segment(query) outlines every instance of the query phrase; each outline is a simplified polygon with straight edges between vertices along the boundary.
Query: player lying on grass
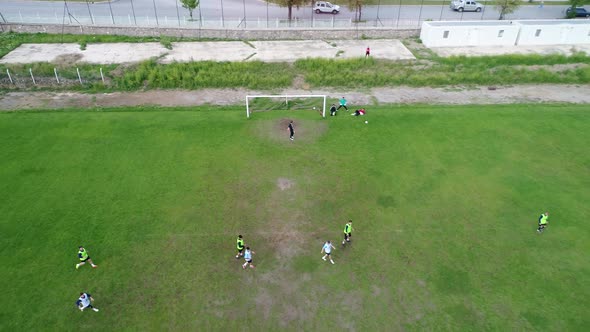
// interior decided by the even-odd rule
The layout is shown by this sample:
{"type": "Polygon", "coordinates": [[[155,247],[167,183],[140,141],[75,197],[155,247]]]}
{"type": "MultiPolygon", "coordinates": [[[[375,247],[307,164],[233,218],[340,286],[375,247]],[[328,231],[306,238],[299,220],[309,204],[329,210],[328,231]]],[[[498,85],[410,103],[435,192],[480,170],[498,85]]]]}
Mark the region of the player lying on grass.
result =
{"type": "Polygon", "coordinates": [[[366,114],[366,110],[363,108],[361,109],[359,109],[355,111],[355,112],[350,115],[354,116],[362,116],[366,114]]]}

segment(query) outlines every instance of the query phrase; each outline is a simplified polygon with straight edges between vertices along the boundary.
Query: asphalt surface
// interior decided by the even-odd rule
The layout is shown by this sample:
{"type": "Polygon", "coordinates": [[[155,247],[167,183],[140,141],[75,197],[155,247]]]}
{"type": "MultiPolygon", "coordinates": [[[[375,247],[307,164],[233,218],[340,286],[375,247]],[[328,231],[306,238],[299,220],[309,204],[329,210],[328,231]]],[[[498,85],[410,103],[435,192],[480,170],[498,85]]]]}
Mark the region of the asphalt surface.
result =
{"type": "MultiPolygon", "coordinates": [[[[183,19],[189,15],[187,10],[183,8],[178,1],[168,0],[120,0],[111,2],[67,2],[67,6],[71,14],[78,19],[89,18],[89,12],[95,17],[103,18],[102,22],[112,24],[113,18],[116,24],[128,24],[135,15],[137,22],[154,21],[157,12],[158,21],[183,19]],[[113,16],[111,20],[111,11],[113,16]]],[[[447,2],[443,5],[363,6],[363,20],[416,20],[489,20],[498,19],[499,13],[491,6],[486,6],[482,13],[468,12],[461,13],[450,10],[447,2]]],[[[245,17],[249,21],[287,19],[287,8],[282,8],[262,1],[244,0],[205,0],[193,14],[196,18],[200,17],[207,21],[221,21],[223,16],[224,20],[234,20],[238,21],[245,17]]],[[[64,14],[64,2],[44,1],[0,0],[0,12],[8,21],[17,22],[22,21],[40,23],[50,23],[61,22],[64,14]]],[[[507,15],[505,19],[542,19],[563,18],[567,5],[565,1],[563,6],[523,6],[514,13],[507,15]]],[[[341,11],[338,15],[326,14],[315,14],[310,6],[298,8],[293,8],[293,17],[301,19],[330,20],[333,15],[335,19],[342,20],[354,18],[354,12],[350,12],[345,6],[341,6],[341,11]]]]}

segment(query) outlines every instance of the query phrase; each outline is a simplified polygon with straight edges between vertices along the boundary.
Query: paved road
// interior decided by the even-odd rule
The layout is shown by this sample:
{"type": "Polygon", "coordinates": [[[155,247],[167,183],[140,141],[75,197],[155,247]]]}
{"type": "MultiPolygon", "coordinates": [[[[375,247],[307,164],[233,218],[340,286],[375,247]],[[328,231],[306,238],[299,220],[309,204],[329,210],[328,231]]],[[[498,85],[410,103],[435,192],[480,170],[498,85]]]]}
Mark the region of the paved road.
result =
{"type": "MultiPolygon", "coordinates": [[[[91,12],[98,22],[111,24],[113,19],[110,14],[112,10],[116,24],[126,24],[131,22],[134,12],[137,21],[155,21],[156,11],[160,22],[188,17],[188,10],[182,8],[178,1],[171,0],[121,0],[117,1],[97,3],[71,2],[66,3],[71,14],[76,18],[85,22],[91,12]]],[[[363,10],[363,19],[370,20],[380,19],[386,27],[397,19],[412,21],[429,19],[436,20],[466,20],[497,19],[499,15],[493,6],[489,6],[481,13],[460,13],[449,10],[447,1],[447,5],[433,5],[417,6],[413,5],[395,6],[366,6],[363,10]]],[[[258,0],[203,0],[199,12],[198,8],[193,14],[197,19],[199,15],[206,21],[214,22],[221,21],[222,14],[225,21],[238,21],[245,16],[248,21],[270,21],[287,18],[287,9],[258,0]]],[[[8,21],[43,22],[61,23],[64,11],[64,2],[10,0],[0,0],[0,12],[8,21]]],[[[562,18],[567,4],[561,6],[546,6],[542,8],[535,6],[523,6],[515,13],[507,16],[507,19],[519,19],[562,18]]],[[[354,13],[343,7],[341,13],[337,15],[313,13],[310,6],[293,10],[293,17],[306,20],[329,20],[333,17],[338,20],[348,20],[354,17],[354,13]]]]}

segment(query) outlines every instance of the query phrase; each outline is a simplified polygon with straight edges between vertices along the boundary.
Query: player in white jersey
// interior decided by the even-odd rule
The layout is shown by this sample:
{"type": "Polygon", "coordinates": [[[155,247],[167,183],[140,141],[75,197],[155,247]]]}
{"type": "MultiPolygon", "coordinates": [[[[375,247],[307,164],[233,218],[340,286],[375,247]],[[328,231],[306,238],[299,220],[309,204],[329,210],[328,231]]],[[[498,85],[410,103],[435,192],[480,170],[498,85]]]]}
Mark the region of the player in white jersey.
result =
{"type": "Polygon", "coordinates": [[[336,248],[332,245],[331,241],[327,241],[323,246],[321,252],[321,253],[325,253],[325,254],[322,258],[325,262],[327,257],[329,258],[331,263],[334,264],[335,264],[331,256],[331,250],[336,248]]]}
{"type": "Polygon", "coordinates": [[[98,308],[94,308],[91,303],[91,302],[95,300],[92,298],[90,294],[86,293],[80,293],[80,297],[79,298],[76,302],[76,306],[82,311],[86,308],[91,308],[93,311],[98,312],[99,310],[98,308]]]}
{"type": "Polygon", "coordinates": [[[242,266],[244,270],[249,264],[251,269],[255,267],[252,263],[252,255],[256,253],[249,248],[251,247],[246,247],[244,254],[245,263],[242,266]]]}

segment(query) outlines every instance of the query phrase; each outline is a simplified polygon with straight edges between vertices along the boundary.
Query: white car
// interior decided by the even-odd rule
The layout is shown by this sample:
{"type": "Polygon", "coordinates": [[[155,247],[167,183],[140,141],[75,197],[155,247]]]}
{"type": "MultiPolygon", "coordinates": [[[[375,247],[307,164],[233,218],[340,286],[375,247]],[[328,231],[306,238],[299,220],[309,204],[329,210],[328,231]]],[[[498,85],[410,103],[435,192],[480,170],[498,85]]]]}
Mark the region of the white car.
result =
{"type": "Polygon", "coordinates": [[[325,1],[316,1],[315,6],[315,13],[318,14],[323,13],[327,13],[338,14],[340,10],[340,6],[338,5],[334,5],[329,2],[325,1]]]}
{"type": "Polygon", "coordinates": [[[457,1],[452,1],[450,4],[450,8],[457,11],[461,12],[466,11],[470,11],[481,12],[484,6],[482,4],[475,1],[469,0],[455,0],[457,1]]]}

